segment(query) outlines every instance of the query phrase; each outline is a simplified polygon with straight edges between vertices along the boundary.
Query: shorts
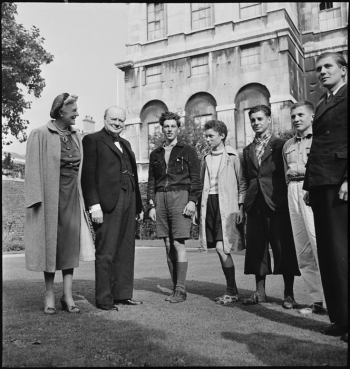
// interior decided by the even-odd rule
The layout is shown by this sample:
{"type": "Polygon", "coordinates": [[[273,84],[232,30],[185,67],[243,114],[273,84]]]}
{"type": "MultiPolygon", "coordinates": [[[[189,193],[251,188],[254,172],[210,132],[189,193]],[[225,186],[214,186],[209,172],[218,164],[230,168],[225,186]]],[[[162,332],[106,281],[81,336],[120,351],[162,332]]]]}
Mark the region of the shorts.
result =
{"type": "MultiPolygon", "coordinates": [[[[206,222],[205,224],[207,243],[215,243],[219,241],[223,241],[222,225],[220,211],[218,194],[209,194],[207,202],[206,222]]],[[[208,245],[209,249],[211,245],[208,245]]]]}
{"type": "Polygon", "coordinates": [[[178,190],[180,191],[157,192],[155,197],[156,215],[156,235],[160,238],[168,237],[174,239],[190,239],[191,222],[192,223],[191,217],[183,215],[183,211],[189,200],[189,195],[187,190],[178,190]]]}

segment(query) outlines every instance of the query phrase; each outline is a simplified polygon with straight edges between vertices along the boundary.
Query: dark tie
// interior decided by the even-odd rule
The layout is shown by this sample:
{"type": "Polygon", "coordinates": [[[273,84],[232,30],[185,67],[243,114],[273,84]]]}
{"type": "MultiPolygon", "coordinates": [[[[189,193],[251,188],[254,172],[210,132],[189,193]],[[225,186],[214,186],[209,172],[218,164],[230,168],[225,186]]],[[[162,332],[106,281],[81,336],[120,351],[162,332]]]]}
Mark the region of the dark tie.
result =
{"type": "Polygon", "coordinates": [[[329,103],[332,99],[334,95],[332,94],[334,93],[330,93],[328,96],[327,94],[326,105],[329,104],[329,103]]]}
{"type": "Polygon", "coordinates": [[[116,142],[120,142],[120,136],[118,135],[119,136],[114,137],[116,136],[112,136],[113,141],[116,142]]]}

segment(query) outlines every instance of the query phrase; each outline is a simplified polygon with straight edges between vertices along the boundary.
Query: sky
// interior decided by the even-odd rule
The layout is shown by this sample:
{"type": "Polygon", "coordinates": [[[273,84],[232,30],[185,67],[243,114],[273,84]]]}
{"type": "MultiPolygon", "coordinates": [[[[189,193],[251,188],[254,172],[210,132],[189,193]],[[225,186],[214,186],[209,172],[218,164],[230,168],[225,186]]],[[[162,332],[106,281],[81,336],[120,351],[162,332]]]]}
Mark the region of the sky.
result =
{"type": "MultiPolygon", "coordinates": [[[[127,15],[127,5],[123,3],[16,3],[18,15],[15,20],[29,30],[33,26],[39,28],[41,37],[45,39],[43,46],[46,51],[54,55],[54,59],[49,65],[42,65],[42,75],[46,84],[40,98],[36,98],[32,95],[26,94],[26,100],[32,101],[32,107],[21,116],[30,121],[26,132],[28,136],[32,129],[45,125],[51,118],[49,114],[54,98],[64,92],[79,96],[77,101],[79,116],[76,120],[76,128],[83,129],[83,119],[87,116],[91,116],[95,122],[95,131],[102,129],[104,112],[109,106],[116,105],[125,106],[124,73],[113,64],[126,60],[126,51],[127,33],[126,29],[127,15]]],[[[13,152],[24,155],[26,150],[26,143],[21,143],[12,136],[8,136],[13,143],[3,147],[3,151],[13,152]]]]}

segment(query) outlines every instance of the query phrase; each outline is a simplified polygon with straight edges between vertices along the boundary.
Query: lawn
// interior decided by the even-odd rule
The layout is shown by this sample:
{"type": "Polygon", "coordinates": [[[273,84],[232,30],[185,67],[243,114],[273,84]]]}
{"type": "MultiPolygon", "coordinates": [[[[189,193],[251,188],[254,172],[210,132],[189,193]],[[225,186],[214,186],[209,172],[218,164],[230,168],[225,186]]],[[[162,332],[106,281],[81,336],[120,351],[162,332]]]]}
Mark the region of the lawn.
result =
{"type": "MultiPolygon", "coordinates": [[[[281,308],[283,287],[282,276],[269,276],[266,283],[268,303],[255,306],[243,306],[240,302],[223,307],[216,304],[211,300],[224,292],[224,277],[216,254],[211,251],[207,253],[188,252],[189,264],[187,287],[188,300],[179,304],[170,304],[164,300],[171,288],[163,248],[137,249],[136,255],[134,297],[143,301],[143,306],[122,306],[118,312],[107,312],[96,309],[94,305],[94,262],[84,263],[75,271],[74,292],[76,303],[83,313],[75,315],[61,311],[59,300],[62,288],[62,277],[57,272],[56,295],[56,304],[60,314],[46,317],[43,313],[43,298],[44,286],[41,273],[25,271],[24,257],[4,258],[3,266],[3,367],[62,367],[164,366],[347,366],[347,345],[338,338],[324,336],[319,333],[320,329],[329,324],[328,316],[311,315],[306,317],[299,314],[297,310],[288,311],[281,308]]],[[[254,289],[254,277],[243,275],[244,253],[234,255],[237,272],[237,283],[241,297],[248,297],[254,289]]],[[[298,276],[295,283],[295,297],[299,303],[309,303],[302,279],[298,276]]]]}

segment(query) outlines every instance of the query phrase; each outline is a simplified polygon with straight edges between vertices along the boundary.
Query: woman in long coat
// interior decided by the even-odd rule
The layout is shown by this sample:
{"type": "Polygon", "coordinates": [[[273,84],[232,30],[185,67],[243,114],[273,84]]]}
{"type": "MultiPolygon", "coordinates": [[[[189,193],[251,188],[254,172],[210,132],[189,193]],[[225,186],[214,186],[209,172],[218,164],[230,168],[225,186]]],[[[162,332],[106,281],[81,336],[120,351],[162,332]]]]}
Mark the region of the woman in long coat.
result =
{"type": "Polygon", "coordinates": [[[235,269],[231,253],[244,249],[243,226],[244,215],[243,210],[244,194],[244,190],[239,188],[239,183],[241,172],[240,160],[237,151],[224,143],[227,136],[227,127],[222,121],[212,120],[205,123],[204,128],[207,142],[211,149],[210,153],[206,155],[203,161],[201,171],[201,178],[203,182],[203,189],[200,207],[200,218],[199,235],[201,248],[205,249],[215,247],[218,254],[225,277],[227,285],[225,294],[215,299],[216,303],[224,305],[229,303],[238,301],[238,291],[235,280],[235,269]]]}
{"type": "Polygon", "coordinates": [[[27,269],[31,271],[44,272],[46,289],[44,303],[44,314],[55,314],[54,278],[56,270],[62,270],[63,280],[63,295],[61,299],[62,308],[71,313],[79,313],[80,311],[73,301],[72,292],[73,269],[79,266],[79,259],[84,261],[95,260],[94,247],[82,196],[80,181],[83,154],[82,137],[73,126],[78,115],[77,96],[64,93],[55,98],[50,113],[52,119],[45,125],[32,131],[28,139],[26,154],[26,171],[25,182],[26,204],[26,221],[24,238],[26,262],[27,269]]]}

